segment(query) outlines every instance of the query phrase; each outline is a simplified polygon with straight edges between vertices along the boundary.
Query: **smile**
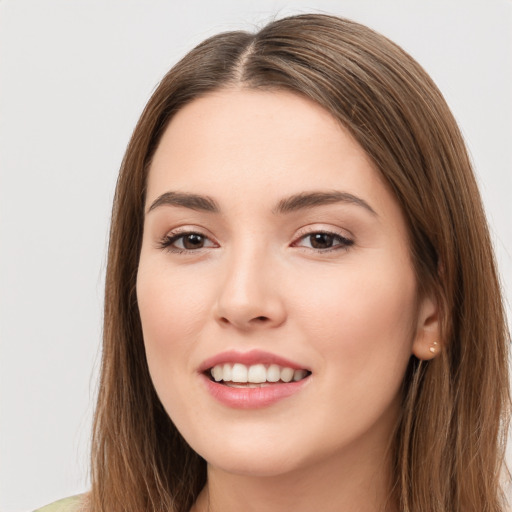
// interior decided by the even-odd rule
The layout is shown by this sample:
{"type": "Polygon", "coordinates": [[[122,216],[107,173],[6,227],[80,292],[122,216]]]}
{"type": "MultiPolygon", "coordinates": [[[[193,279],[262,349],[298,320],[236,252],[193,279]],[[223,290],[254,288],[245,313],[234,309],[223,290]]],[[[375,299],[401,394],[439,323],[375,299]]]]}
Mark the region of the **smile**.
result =
{"type": "Polygon", "coordinates": [[[270,406],[299,393],[310,384],[312,371],[300,363],[269,352],[254,349],[246,352],[232,350],[220,353],[203,361],[198,370],[204,386],[209,395],[224,406],[236,409],[257,409],[270,406]]]}
{"type": "Polygon", "coordinates": [[[304,369],[295,369],[288,367],[275,364],[266,365],[261,363],[257,364],[247,365],[239,363],[226,363],[213,366],[208,372],[212,380],[216,382],[222,383],[230,387],[250,388],[263,387],[270,384],[296,382],[300,381],[308,376],[310,372],[304,369]]]}

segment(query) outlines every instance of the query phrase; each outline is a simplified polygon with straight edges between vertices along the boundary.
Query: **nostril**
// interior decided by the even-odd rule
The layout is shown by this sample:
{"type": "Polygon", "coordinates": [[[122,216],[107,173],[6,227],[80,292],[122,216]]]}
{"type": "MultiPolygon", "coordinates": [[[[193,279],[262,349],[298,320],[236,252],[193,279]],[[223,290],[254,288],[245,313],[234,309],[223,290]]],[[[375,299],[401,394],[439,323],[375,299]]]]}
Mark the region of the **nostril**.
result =
{"type": "Polygon", "coordinates": [[[260,322],[263,322],[268,320],[268,318],[264,316],[259,316],[254,319],[260,322]]]}

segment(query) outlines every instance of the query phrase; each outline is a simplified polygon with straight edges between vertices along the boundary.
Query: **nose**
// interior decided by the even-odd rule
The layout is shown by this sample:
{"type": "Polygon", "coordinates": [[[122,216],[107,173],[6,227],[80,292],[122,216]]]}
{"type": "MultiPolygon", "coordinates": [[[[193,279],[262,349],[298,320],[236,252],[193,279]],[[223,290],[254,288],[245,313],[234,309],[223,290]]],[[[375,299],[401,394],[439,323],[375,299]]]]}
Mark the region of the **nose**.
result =
{"type": "Polygon", "coordinates": [[[215,316],[218,322],[224,326],[231,326],[244,331],[256,329],[278,327],[286,321],[286,313],[282,290],[279,288],[278,269],[270,256],[259,251],[245,250],[226,261],[226,267],[220,283],[219,291],[215,307],[215,316]]]}

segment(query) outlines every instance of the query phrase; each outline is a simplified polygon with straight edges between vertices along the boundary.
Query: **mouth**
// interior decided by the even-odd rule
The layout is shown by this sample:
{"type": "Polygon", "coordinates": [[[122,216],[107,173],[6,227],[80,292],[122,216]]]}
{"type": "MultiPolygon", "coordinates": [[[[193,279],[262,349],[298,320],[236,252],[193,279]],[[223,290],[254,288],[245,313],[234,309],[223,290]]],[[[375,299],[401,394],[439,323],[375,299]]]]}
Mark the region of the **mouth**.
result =
{"type": "Polygon", "coordinates": [[[211,381],[232,388],[259,388],[279,384],[283,384],[302,381],[311,375],[311,371],[304,369],[296,369],[276,364],[262,364],[262,363],[247,365],[240,363],[228,363],[218,364],[207,369],[203,374],[211,381]]]}

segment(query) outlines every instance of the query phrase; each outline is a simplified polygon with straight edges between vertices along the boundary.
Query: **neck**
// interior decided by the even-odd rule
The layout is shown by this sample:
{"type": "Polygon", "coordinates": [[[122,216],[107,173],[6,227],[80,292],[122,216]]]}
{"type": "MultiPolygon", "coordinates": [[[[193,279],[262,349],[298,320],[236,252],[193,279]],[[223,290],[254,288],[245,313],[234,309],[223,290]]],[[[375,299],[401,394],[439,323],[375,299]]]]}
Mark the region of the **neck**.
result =
{"type": "Polygon", "coordinates": [[[393,512],[398,509],[390,498],[391,480],[391,467],[388,450],[378,454],[374,451],[365,457],[359,452],[357,457],[347,455],[341,464],[339,454],[315,464],[308,465],[306,469],[297,469],[282,475],[264,476],[244,475],[231,473],[209,466],[207,483],[191,512],[233,512],[243,510],[247,512],[281,512],[286,509],[296,512],[308,512],[319,509],[323,512],[393,512]]]}

